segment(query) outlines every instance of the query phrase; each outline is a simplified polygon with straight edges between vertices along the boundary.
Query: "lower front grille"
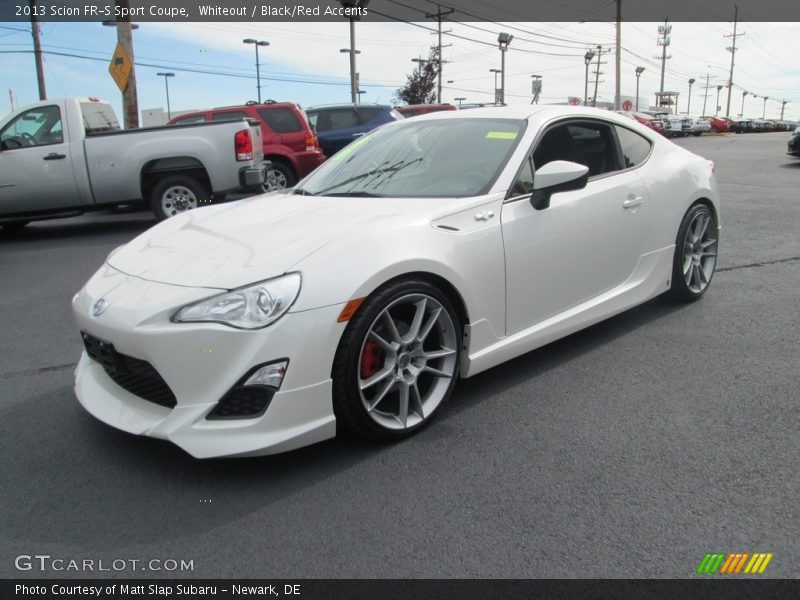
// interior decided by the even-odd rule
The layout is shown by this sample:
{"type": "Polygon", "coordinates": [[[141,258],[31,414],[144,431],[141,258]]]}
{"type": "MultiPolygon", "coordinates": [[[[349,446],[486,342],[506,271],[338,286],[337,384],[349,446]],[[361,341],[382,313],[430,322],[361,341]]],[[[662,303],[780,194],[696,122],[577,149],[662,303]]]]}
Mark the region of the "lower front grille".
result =
{"type": "Polygon", "coordinates": [[[125,355],[116,351],[113,344],[101,340],[83,331],[82,336],[87,355],[93,360],[101,364],[107,375],[118,385],[129,392],[147,401],[169,408],[174,408],[177,403],[175,395],[154,367],[146,361],[125,355]]]}
{"type": "Polygon", "coordinates": [[[256,418],[264,414],[270,403],[275,392],[274,388],[266,386],[236,386],[225,395],[208,415],[207,419],[211,420],[256,418]]]}

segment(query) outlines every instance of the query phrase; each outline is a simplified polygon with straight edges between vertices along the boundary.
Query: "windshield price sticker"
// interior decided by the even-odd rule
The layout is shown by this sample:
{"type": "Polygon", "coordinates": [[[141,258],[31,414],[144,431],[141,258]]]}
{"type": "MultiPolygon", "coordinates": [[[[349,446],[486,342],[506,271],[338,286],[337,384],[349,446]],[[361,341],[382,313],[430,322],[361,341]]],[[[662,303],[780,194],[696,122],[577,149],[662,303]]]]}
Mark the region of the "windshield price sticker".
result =
{"type": "Polygon", "coordinates": [[[517,132],[509,131],[491,131],[486,134],[486,139],[513,140],[517,138],[517,132]]]}

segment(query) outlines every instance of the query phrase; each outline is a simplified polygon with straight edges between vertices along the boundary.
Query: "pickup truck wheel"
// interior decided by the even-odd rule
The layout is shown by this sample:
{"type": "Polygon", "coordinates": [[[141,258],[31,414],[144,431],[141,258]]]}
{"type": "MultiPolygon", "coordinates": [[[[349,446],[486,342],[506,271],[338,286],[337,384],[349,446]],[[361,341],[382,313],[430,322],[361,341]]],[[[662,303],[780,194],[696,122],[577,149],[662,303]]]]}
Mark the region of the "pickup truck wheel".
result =
{"type": "Polygon", "coordinates": [[[163,220],[195,208],[202,204],[208,203],[210,199],[210,194],[200,182],[188,176],[177,175],[167,177],[158,182],[151,194],[151,208],[158,220],[163,220]]]}
{"type": "Polygon", "coordinates": [[[267,171],[265,181],[260,187],[262,192],[268,192],[290,188],[294,186],[296,182],[295,176],[289,167],[279,162],[272,162],[272,169],[267,171]]]}

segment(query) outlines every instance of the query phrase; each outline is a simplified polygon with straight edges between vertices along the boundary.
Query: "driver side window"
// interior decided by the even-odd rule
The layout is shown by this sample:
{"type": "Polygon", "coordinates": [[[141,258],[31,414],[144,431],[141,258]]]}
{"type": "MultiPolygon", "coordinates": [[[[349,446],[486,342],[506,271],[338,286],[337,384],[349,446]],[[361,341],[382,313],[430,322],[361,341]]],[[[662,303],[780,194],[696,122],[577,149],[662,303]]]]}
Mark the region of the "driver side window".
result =
{"type": "Polygon", "coordinates": [[[7,125],[0,134],[0,144],[4,150],[11,150],[21,148],[63,143],[63,133],[60,109],[56,106],[44,106],[26,111],[18,116],[7,125]]]}

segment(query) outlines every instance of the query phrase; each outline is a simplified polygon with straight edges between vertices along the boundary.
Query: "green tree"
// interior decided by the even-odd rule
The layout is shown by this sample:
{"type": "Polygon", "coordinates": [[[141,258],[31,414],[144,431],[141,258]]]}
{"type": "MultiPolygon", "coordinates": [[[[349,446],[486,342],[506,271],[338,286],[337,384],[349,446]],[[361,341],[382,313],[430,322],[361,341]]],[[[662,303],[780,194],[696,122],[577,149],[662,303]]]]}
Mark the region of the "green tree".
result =
{"type": "Polygon", "coordinates": [[[414,104],[436,103],[436,90],[439,71],[438,56],[438,49],[434,45],[430,51],[428,59],[420,60],[413,71],[407,77],[407,81],[404,87],[397,89],[393,98],[399,103],[414,104]]]}

